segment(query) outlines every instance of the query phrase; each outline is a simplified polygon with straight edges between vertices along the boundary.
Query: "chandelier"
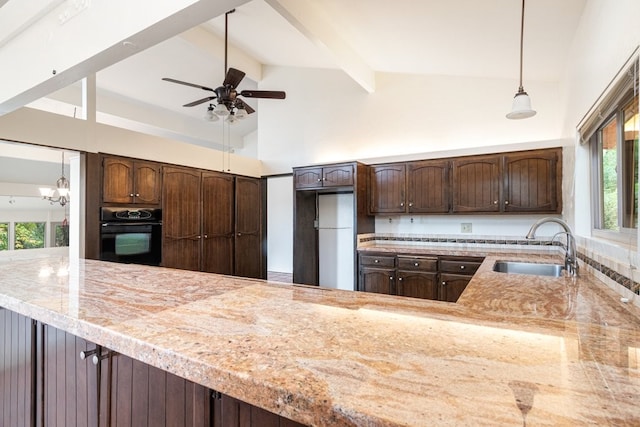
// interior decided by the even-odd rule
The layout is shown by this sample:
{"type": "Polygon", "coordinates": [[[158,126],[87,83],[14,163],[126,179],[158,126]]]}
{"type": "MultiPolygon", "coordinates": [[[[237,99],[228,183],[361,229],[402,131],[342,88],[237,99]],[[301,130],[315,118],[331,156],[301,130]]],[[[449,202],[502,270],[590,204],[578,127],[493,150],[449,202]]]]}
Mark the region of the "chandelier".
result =
{"type": "Polygon", "coordinates": [[[58,203],[62,206],[65,206],[69,201],[69,182],[64,175],[64,152],[62,152],[61,176],[56,182],[56,188],[44,187],[39,188],[40,193],[44,200],[50,201],[50,204],[58,203]]]}

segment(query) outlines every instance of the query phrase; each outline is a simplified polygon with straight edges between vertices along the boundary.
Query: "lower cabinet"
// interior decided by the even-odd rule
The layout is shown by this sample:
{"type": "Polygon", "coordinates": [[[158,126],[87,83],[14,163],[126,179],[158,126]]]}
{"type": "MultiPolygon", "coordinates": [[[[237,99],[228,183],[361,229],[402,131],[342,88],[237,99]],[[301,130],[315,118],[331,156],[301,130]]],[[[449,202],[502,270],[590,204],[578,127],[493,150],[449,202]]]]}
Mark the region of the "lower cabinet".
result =
{"type": "Polygon", "coordinates": [[[452,302],[456,302],[475,272],[482,262],[483,258],[473,257],[451,257],[402,254],[392,255],[388,253],[383,254],[361,253],[359,257],[359,277],[358,290],[361,291],[452,302]]]}
{"type": "Polygon", "coordinates": [[[210,389],[126,356],[111,351],[56,328],[37,322],[0,307],[0,378],[0,426],[5,427],[26,427],[30,426],[63,427],[71,426],[84,427],[153,427],[157,426],[186,427],[301,427],[301,424],[210,389]]]}

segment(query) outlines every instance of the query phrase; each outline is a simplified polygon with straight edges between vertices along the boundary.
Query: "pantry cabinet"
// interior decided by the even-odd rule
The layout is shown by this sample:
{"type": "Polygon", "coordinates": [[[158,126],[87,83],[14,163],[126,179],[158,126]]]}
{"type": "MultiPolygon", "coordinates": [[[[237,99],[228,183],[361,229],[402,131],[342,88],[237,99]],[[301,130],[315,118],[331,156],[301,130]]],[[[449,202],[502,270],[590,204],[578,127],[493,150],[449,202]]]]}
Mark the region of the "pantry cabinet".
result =
{"type": "Polygon", "coordinates": [[[103,184],[102,199],[104,203],[137,204],[156,205],[160,204],[161,186],[161,168],[160,164],[151,162],[117,157],[103,156],[103,184]]]}
{"type": "Polygon", "coordinates": [[[179,167],[164,167],[163,204],[163,266],[177,268],[256,278],[265,278],[265,266],[262,247],[263,214],[262,199],[262,185],[259,179],[179,167]]]}

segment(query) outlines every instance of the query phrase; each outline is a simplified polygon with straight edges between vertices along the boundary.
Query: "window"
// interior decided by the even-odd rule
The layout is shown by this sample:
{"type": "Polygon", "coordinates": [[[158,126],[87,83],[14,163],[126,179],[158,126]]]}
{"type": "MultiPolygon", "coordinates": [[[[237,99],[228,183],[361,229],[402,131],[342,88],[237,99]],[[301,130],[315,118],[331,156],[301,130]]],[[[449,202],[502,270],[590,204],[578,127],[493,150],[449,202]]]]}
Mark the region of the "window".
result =
{"type": "Polygon", "coordinates": [[[65,222],[58,222],[54,223],[51,223],[52,233],[51,243],[50,246],[56,247],[60,247],[69,246],[69,225],[65,222]]]}
{"type": "Polygon", "coordinates": [[[17,222],[15,225],[15,240],[14,249],[22,249],[45,248],[45,222],[17,222]]]}
{"type": "Polygon", "coordinates": [[[594,235],[635,243],[638,225],[638,183],[639,105],[637,69],[638,61],[628,68],[625,74],[589,118],[586,125],[580,128],[580,134],[586,137],[591,149],[592,169],[593,223],[594,235]]]}
{"type": "Polygon", "coordinates": [[[9,224],[7,223],[0,223],[0,251],[9,249],[9,224]]]}

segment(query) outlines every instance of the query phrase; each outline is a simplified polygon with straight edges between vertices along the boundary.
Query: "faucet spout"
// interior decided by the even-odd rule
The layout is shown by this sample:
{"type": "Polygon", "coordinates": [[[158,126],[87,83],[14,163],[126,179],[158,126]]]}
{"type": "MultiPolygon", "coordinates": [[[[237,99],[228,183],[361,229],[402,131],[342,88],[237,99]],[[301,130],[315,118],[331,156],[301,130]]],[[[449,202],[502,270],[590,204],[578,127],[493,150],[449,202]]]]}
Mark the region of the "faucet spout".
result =
{"type": "Polygon", "coordinates": [[[569,225],[561,219],[553,217],[545,217],[536,221],[531,227],[526,236],[527,239],[533,239],[538,228],[543,224],[551,222],[559,224],[563,229],[564,231],[557,233],[552,240],[553,241],[558,234],[565,234],[567,241],[565,253],[565,268],[571,276],[577,276],[579,267],[576,247],[575,238],[569,225]]]}

